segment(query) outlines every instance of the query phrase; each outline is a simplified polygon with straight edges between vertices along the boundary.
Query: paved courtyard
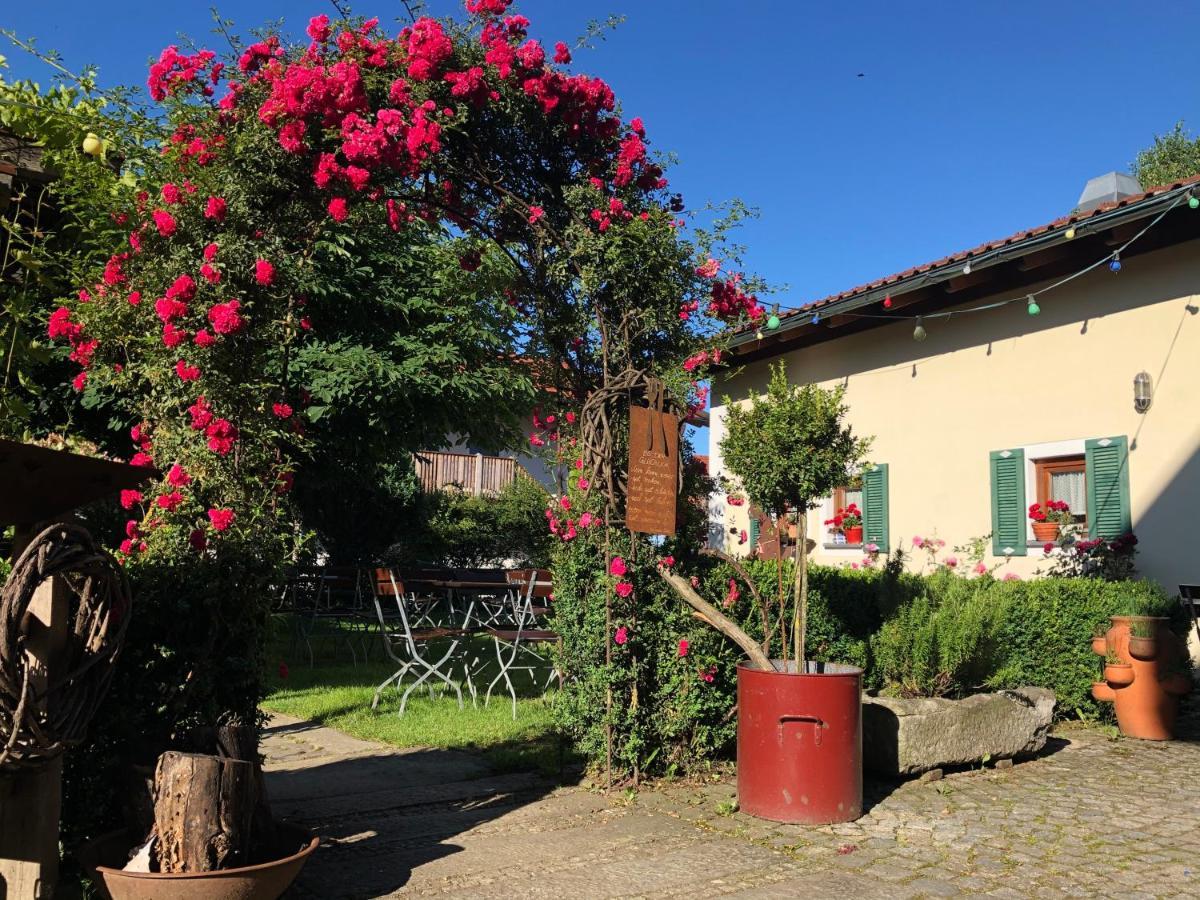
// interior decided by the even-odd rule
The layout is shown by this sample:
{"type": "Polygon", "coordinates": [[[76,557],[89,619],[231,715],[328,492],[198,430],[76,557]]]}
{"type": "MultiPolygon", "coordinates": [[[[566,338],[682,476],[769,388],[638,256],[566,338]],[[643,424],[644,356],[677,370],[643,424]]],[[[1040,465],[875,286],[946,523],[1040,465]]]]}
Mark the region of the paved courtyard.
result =
{"type": "Polygon", "coordinates": [[[274,716],[265,742],[271,794],[277,815],[313,826],[324,839],[290,896],[304,898],[403,896],[474,897],[776,897],[780,896],[935,897],[980,894],[1003,897],[1113,896],[1124,897],[1200,897],[1200,729],[1194,719],[1186,724],[1183,740],[1162,744],[1110,738],[1098,730],[1064,730],[1040,758],[1007,768],[953,773],[938,781],[867,782],[867,815],[853,824],[815,828],[773,825],[732,811],[733,780],[657,786],[631,797],[560,786],[532,774],[494,775],[473,755],[441,750],[400,751],[282,716],[274,716]]]}

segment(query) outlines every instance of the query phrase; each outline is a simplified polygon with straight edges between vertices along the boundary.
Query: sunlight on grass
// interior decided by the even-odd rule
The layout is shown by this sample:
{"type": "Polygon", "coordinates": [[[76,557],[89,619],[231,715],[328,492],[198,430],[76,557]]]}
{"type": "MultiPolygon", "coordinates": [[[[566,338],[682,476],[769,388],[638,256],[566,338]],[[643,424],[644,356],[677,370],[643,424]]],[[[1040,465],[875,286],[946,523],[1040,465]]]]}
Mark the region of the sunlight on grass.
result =
{"type": "MultiPolygon", "coordinates": [[[[452,690],[431,698],[423,686],[410,696],[404,717],[398,715],[401,692],[392,686],[385,690],[377,710],[369,708],[377,686],[398,668],[390,661],[380,662],[380,648],[375,647],[372,661],[351,666],[346,651],[339,660],[319,651],[316,667],[308,667],[306,653],[290,666],[286,679],[271,671],[262,708],[309,720],[360,738],[378,741],[399,747],[433,747],[480,752],[494,769],[505,771],[538,769],[548,773],[559,770],[559,743],[552,724],[552,693],[537,697],[525,673],[513,674],[518,691],[517,718],[513,720],[511,699],[501,683],[493,693],[490,705],[485,707],[482,693],[496,670],[488,669],[477,680],[478,706],[473,707],[466,685],[462,685],[464,708],[460,710],[452,690]]],[[[283,645],[272,656],[283,660],[283,645]]]]}

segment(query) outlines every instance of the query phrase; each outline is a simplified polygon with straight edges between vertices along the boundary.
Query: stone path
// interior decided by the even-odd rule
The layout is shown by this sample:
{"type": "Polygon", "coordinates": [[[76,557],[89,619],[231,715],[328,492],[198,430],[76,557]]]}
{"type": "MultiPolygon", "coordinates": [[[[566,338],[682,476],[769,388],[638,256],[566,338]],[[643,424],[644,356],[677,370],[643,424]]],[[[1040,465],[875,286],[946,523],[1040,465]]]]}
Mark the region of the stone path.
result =
{"type": "Polygon", "coordinates": [[[473,755],[441,750],[397,750],[276,714],[264,742],[275,813],[316,828],[325,839],[289,896],[300,898],[360,898],[388,896],[593,898],[626,896],[759,898],[804,895],[870,898],[936,897],[981,894],[1010,898],[1079,896],[1200,897],[1200,723],[1190,721],[1183,740],[1162,744],[1110,738],[1097,731],[1070,730],[1057,737],[1047,755],[1011,768],[953,773],[940,781],[868,784],[868,813],[853,824],[815,828],[774,825],[731,811],[734,782],[659,786],[630,798],[559,786],[531,774],[494,775],[473,755]]]}

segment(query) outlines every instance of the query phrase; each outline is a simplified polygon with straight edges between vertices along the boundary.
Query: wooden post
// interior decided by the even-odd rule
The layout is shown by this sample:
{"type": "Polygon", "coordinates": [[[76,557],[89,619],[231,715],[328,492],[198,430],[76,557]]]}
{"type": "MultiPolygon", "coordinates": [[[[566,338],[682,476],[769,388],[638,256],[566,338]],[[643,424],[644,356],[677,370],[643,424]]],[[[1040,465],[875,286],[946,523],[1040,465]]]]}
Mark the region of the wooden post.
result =
{"type": "Polygon", "coordinates": [[[482,493],[483,453],[476,453],[474,485],[474,495],[479,497],[482,493]]]}
{"type": "MultiPolygon", "coordinates": [[[[4,900],[33,900],[53,897],[58,877],[62,760],[60,756],[37,771],[0,774],[0,897],[4,900]]],[[[50,578],[37,587],[27,613],[27,662],[35,692],[43,690],[59,665],[59,658],[65,646],[68,627],[68,587],[58,578],[50,578]]],[[[19,535],[15,547],[25,545],[19,535]]]]}
{"type": "Polygon", "coordinates": [[[155,777],[155,822],[160,870],[164,872],[203,872],[249,864],[255,811],[258,805],[256,767],[253,763],[229,758],[169,751],[160,756],[155,777]]]}

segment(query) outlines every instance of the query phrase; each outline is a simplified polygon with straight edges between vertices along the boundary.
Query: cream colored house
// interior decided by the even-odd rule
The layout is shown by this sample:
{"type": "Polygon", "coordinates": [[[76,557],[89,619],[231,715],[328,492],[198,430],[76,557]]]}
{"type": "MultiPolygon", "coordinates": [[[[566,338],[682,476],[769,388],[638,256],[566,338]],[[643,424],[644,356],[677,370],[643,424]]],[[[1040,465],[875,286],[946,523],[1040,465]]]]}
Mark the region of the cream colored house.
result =
{"type": "MultiPolygon", "coordinates": [[[[846,386],[851,422],[858,433],[875,436],[865,494],[851,490],[835,500],[857,500],[866,512],[866,542],[909,549],[913,536],[942,538],[947,551],[975,536],[989,535],[987,562],[1026,577],[1048,566],[1042,544],[1034,542],[1025,509],[1038,499],[1066,499],[1092,536],[1114,537],[1132,528],[1139,540],[1138,570],[1172,588],[1181,583],[1200,583],[1200,250],[1200,209],[1190,208],[1194,180],[1126,196],[1061,220],[838,294],[786,315],[775,331],[741,333],[734,345],[733,375],[713,392],[739,400],[764,389],[769,362],[785,360],[792,381],[846,386]],[[1028,296],[1094,264],[1096,268],[1034,297],[1040,312],[1031,316],[1028,296]],[[1135,376],[1149,374],[1150,401],[1135,402],[1135,376]],[[1120,272],[1110,269],[1113,252],[1119,252],[1120,272]],[[927,335],[922,342],[913,338],[918,323],[927,335]]],[[[862,561],[863,547],[846,545],[822,523],[833,515],[835,497],[810,513],[809,534],[817,537],[816,561],[838,565],[862,561]]],[[[722,495],[712,501],[712,540],[744,554],[753,543],[739,544],[740,531],[749,529],[746,506],[731,506],[722,495]]],[[[714,405],[711,416],[711,473],[721,476],[724,406],[714,405]]]]}

